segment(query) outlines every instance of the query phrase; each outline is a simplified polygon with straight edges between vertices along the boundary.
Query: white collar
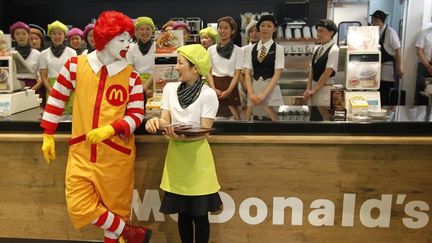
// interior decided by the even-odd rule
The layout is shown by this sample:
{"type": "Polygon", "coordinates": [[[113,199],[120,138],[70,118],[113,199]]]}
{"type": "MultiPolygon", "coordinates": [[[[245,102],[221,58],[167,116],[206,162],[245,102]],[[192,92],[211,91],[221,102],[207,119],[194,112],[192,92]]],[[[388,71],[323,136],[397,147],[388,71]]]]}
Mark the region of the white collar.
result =
{"type": "MultiPolygon", "coordinates": [[[[125,69],[128,64],[125,58],[114,62],[110,64],[106,65],[108,76],[113,76],[125,69]]],[[[87,55],[88,61],[94,73],[98,73],[104,64],[100,62],[100,61],[97,57],[96,52],[98,51],[93,51],[87,55]]]]}
{"type": "Polygon", "coordinates": [[[270,39],[270,40],[263,44],[261,39],[260,41],[259,41],[257,46],[257,50],[260,50],[262,46],[265,46],[266,49],[269,50],[271,46],[274,42],[273,39],[270,39]]]}
{"type": "Polygon", "coordinates": [[[387,24],[384,24],[379,30],[379,35],[381,36],[386,28],[387,26],[387,24]]]}
{"type": "Polygon", "coordinates": [[[323,50],[327,50],[329,48],[334,44],[333,40],[332,40],[327,43],[323,45],[322,46],[323,50]]]}

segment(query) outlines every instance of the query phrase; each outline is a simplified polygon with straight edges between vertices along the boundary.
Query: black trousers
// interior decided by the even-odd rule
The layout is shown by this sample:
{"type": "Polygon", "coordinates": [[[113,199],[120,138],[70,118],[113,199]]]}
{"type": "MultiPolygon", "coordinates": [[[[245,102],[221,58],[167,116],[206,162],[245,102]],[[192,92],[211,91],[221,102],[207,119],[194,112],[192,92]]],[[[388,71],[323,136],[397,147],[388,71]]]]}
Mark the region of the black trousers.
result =
{"type": "Polygon", "coordinates": [[[380,86],[379,90],[380,92],[381,106],[386,106],[391,105],[390,98],[390,90],[394,88],[395,86],[395,82],[393,82],[381,80],[380,82],[380,86]]]}
{"type": "Polygon", "coordinates": [[[417,74],[416,86],[415,93],[415,105],[428,105],[428,99],[427,97],[420,94],[420,91],[424,91],[426,85],[425,84],[425,78],[430,77],[432,77],[428,72],[424,65],[422,63],[418,63],[417,74]]]}

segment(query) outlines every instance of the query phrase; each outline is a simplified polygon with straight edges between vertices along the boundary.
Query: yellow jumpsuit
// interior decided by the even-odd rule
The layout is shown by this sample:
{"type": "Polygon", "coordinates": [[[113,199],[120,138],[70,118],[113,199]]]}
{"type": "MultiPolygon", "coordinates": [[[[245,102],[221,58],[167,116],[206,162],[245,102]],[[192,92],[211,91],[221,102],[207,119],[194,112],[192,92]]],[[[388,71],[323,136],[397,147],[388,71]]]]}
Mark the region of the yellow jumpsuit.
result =
{"type": "Polygon", "coordinates": [[[68,212],[75,228],[80,228],[90,223],[108,210],[125,220],[129,218],[134,179],[135,144],[133,133],[125,138],[115,135],[99,144],[91,144],[85,138],[85,134],[95,128],[106,126],[124,117],[129,97],[129,78],[133,69],[130,65],[116,75],[109,77],[104,66],[96,75],[92,70],[85,56],[78,56],[75,92],[75,97],[73,103],[72,134],[66,171],[66,196],[68,212]]]}

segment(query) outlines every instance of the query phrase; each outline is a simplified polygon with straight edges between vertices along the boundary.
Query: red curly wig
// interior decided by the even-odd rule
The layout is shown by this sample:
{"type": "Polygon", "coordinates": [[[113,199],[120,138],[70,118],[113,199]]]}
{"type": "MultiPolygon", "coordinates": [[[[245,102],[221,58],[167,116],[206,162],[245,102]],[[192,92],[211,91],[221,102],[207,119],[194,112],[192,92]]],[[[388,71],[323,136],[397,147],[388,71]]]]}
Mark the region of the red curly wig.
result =
{"type": "Polygon", "coordinates": [[[134,34],[134,26],[132,20],[127,16],[120,12],[114,11],[106,11],[101,13],[98,19],[95,24],[94,31],[94,35],[95,49],[100,51],[105,48],[106,44],[115,37],[120,34],[127,30],[132,37],[134,34]]]}

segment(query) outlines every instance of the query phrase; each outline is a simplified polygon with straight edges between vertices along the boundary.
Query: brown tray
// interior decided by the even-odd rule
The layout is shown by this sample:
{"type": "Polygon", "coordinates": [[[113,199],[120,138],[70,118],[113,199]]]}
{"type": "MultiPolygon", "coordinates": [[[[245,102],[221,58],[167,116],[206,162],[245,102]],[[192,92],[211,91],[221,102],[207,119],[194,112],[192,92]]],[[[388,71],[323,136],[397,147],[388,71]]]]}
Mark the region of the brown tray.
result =
{"type": "MultiPolygon", "coordinates": [[[[192,136],[201,136],[211,132],[211,131],[216,130],[212,128],[196,127],[192,127],[192,125],[173,125],[175,133],[179,135],[192,136]]],[[[165,127],[162,128],[158,129],[158,134],[161,134],[165,132],[165,127]]]]}
{"type": "Polygon", "coordinates": [[[194,127],[195,128],[185,129],[177,129],[173,130],[178,134],[180,135],[191,136],[201,136],[206,134],[209,133],[215,129],[212,128],[194,127]]]}

